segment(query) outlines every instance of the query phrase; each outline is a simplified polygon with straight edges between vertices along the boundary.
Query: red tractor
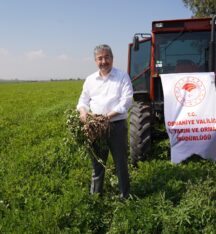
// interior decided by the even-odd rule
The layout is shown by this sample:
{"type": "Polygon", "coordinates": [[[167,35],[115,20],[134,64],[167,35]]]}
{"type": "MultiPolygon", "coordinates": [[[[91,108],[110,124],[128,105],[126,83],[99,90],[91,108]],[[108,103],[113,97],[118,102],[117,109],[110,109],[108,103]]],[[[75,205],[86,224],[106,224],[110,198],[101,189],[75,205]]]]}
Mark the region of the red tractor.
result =
{"type": "Polygon", "coordinates": [[[151,147],[152,137],[152,126],[159,120],[163,120],[163,93],[160,74],[191,72],[201,72],[216,71],[216,66],[215,33],[216,15],[211,18],[199,18],[157,21],[152,22],[152,34],[140,33],[134,35],[133,43],[129,44],[129,49],[128,72],[132,80],[134,91],[134,103],[131,110],[130,123],[130,148],[132,163],[135,164],[140,160],[144,160],[151,147]]]}

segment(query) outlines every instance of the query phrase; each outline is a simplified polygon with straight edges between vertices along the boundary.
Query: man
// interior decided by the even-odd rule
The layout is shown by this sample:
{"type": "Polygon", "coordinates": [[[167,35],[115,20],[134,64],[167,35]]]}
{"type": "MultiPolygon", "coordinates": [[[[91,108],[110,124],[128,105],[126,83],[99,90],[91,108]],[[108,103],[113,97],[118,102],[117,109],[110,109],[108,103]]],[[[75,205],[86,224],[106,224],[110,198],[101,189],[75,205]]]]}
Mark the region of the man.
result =
{"type": "Polygon", "coordinates": [[[127,127],[127,113],[132,103],[133,93],[131,82],[128,74],[113,67],[113,56],[111,48],[107,45],[100,45],[95,47],[94,52],[94,56],[97,67],[98,66],[99,70],[86,78],[80,98],[78,103],[77,108],[80,113],[80,118],[82,122],[86,121],[88,113],[104,115],[110,120],[110,127],[106,137],[107,148],[101,148],[97,143],[93,144],[93,148],[98,158],[102,160],[104,165],[103,165],[95,159],[93,159],[93,169],[91,187],[91,193],[97,193],[102,194],[105,171],[104,164],[105,166],[108,156],[109,150],[111,152],[115,165],[119,183],[120,197],[127,198],[129,194],[130,184],[129,179],[127,150],[128,150],[127,127]]]}

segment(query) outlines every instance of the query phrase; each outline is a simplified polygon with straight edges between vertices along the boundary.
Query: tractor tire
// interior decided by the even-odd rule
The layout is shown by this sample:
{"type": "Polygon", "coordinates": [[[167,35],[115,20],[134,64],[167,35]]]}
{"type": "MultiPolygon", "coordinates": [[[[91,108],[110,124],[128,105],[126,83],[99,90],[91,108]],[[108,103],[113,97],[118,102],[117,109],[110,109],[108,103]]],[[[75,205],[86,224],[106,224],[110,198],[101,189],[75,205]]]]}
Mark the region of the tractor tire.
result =
{"type": "Polygon", "coordinates": [[[138,161],[142,161],[146,159],[146,154],[150,151],[151,147],[151,107],[142,102],[134,102],[130,114],[130,149],[131,163],[135,166],[137,166],[138,161]]]}

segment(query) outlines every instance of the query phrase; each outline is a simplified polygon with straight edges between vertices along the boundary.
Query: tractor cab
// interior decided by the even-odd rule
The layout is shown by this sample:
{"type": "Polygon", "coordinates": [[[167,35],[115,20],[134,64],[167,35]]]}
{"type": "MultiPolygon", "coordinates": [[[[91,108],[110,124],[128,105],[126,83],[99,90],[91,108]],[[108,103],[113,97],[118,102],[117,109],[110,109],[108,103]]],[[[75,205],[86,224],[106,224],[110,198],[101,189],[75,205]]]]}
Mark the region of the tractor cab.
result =
{"type": "Polygon", "coordinates": [[[211,18],[199,18],[174,20],[156,21],[152,22],[152,30],[151,34],[141,33],[135,33],[133,43],[129,44],[129,49],[128,72],[131,78],[134,90],[134,105],[131,111],[131,151],[132,157],[141,157],[149,147],[151,139],[150,127],[152,123],[152,119],[157,116],[163,116],[163,92],[160,78],[160,74],[194,72],[201,72],[216,71],[215,31],[216,15],[211,18]],[[144,132],[143,124],[147,123],[144,132]]]}

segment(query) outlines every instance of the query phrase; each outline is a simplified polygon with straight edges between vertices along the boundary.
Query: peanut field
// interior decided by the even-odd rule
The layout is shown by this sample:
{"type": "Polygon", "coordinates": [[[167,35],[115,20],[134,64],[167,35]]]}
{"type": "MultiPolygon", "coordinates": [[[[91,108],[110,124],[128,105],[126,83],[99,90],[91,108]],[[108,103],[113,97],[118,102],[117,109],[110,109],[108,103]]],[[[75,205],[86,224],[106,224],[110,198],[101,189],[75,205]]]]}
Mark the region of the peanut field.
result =
{"type": "Polygon", "coordinates": [[[46,234],[84,233],[111,234],[175,233],[216,233],[216,164],[210,161],[193,158],[177,165],[170,163],[168,139],[157,140],[153,141],[153,148],[151,153],[145,161],[139,162],[138,169],[129,164],[131,184],[131,194],[128,200],[119,200],[117,179],[111,156],[106,167],[106,174],[103,197],[89,194],[89,189],[91,177],[91,161],[82,144],[74,145],[72,141],[66,124],[67,120],[67,111],[75,109],[81,90],[83,81],[69,81],[34,82],[0,83],[0,234],[33,234],[37,233],[46,234]]]}

